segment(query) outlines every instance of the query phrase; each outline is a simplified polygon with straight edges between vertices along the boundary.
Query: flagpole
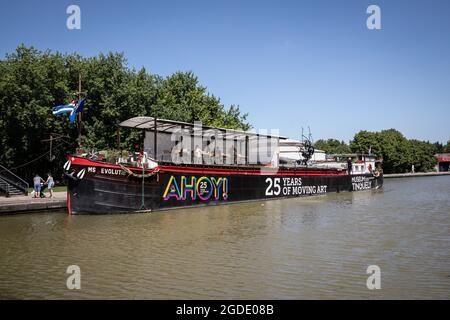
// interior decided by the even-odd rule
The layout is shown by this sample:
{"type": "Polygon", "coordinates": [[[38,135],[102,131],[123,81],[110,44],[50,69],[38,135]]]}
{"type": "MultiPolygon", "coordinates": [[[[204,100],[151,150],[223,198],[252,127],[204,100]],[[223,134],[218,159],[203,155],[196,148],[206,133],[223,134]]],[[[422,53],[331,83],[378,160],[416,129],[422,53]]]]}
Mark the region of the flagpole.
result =
{"type": "MultiPolygon", "coordinates": [[[[82,114],[80,111],[78,114],[78,147],[81,148],[81,134],[82,118],[82,114]]],[[[81,99],[81,71],[79,74],[79,78],[78,95],[78,103],[81,99]]]]}

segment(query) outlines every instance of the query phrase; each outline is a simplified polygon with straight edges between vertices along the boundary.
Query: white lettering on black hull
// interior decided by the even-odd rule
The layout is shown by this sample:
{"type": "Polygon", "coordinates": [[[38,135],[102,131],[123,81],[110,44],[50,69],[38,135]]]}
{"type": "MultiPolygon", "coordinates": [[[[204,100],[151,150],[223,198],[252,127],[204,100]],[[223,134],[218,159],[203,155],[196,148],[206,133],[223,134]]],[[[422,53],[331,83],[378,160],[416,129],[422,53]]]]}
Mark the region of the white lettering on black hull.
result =
{"type": "Polygon", "coordinates": [[[117,175],[126,174],[120,169],[105,168],[101,168],[100,172],[101,174],[112,175],[117,175]]]}
{"type": "Polygon", "coordinates": [[[357,191],[370,189],[372,184],[371,180],[374,178],[371,178],[362,176],[358,176],[356,177],[352,177],[352,183],[353,191],[357,191]]]}

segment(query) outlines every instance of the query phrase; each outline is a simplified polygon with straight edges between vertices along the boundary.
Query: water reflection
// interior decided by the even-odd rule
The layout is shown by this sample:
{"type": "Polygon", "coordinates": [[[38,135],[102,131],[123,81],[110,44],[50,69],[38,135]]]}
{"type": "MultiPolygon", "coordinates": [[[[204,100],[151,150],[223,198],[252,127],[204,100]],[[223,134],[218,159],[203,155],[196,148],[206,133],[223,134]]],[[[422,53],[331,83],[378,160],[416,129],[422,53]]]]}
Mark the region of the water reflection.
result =
{"type": "Polygon", "coordinates": [[[330,194],[326,196],[249,203],[194,209],[186,209],[146,214],[91,216],[69,216],[62,212],[52,212],[0,217],[0,298],[144,298],[149,299],[172,298],[206,298],[245,299],[280,298],[295,299],[325,298],[329,299],[364,298],[450,298],[450,254],[448,248],[450,238],[449,199],[450,177],[431,177],[387,180],[383,190],[372,190],[356,193],[330,194]],[[66,267],[72,264],[79,264],[82,274],[82,291],[66,290],[66,267]],[[382,272],[382,290],[370,291],[366,288],[366,267],[371,264],[380,265],[382,272]]]}

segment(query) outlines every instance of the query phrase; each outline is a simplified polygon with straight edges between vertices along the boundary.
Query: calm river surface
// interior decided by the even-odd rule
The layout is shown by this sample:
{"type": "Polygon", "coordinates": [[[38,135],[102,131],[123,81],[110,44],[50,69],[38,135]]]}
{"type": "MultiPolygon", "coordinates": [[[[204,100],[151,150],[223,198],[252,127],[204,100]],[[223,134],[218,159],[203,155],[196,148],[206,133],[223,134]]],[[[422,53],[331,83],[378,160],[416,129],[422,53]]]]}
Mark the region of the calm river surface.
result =
{"type": "Polygon", "coordinates": [[[0,217],[0,298],[41,298],[174,299],[206,299],[210,298],[229,299],[364,299],[425,298],[450,299],[450,176],[386,179],[384,189],[352,193],[330,194],[326,196],[230,205],[197,209],[185,209],[146,214],[90,216],[68,216],[61,212],[33,213],[0,217]],[[66,286],[66,268],[74,264],[81,268],[81,290],[68,290],[66,286]],[[366,286],[368,265],[378,265],[381,269],[381,290],[368,290],[366,286]]]}

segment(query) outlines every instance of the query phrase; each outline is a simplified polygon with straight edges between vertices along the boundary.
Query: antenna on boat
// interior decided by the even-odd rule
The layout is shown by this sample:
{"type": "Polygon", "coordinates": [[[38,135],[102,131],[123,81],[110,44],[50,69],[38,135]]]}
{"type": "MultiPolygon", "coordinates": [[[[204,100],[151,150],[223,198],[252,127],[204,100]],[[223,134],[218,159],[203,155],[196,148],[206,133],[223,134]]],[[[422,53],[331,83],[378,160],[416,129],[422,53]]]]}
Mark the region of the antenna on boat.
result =
{"type": "Polygon", "coordinates": [[[303,145],[304,142],[304,129],[302,125],[301,130],[301,141],[303,145]]]}
{"type": "Polygon", "coordinates": [[[302,146],[300,149],[301,154],[303,158],[303,161],[302,161],[304,165],[307,165],[308,161],[312,158],[312,154],[313,155],[315,150],[314,149],[311,131],[309,125],[308,127],[308,136],[305,136],[304,132],[304,128],[302,126],[302,146]]]}

